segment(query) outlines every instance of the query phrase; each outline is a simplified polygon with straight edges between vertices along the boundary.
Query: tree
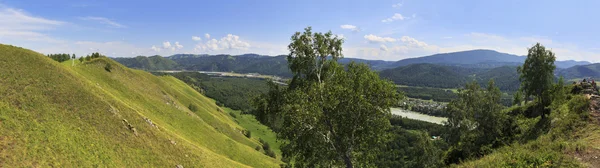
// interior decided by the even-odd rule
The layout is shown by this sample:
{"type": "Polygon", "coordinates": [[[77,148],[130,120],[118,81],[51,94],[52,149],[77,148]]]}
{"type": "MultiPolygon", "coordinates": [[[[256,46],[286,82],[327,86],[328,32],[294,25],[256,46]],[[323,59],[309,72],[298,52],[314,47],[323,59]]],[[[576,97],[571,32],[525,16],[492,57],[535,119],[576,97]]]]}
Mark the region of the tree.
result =
{"type": "Polygon", "coordinates": [[[539,103],[538,107],[538,112],[542,111],[540,114],[542,118],[545,118],[546,113],[550,111],[542,109],[551,103],[550,99],[550,95],[549,91],[552,86],[554,79],[554,71],[556,67],[554,64],[556,58],[554,53],[549,50],[546,50],[544,46],[537,42],[533,47],[528,49],[528,54],[524,64],[517,69],[520,74],[521,88],[523,90],[525,98],[530,96],[534,96],[539,103]]]}
{"type": "Polygon", "coordinates": [[[80,63],[84,61],[84,59],[82,55],[80,58],[79,56],[79,59],[80,63]]]}
{"type": "Polygon", "coordinates": [[[352,63],[344,67],[337,63],[338,59],[342,57],[342,39],[333,36],[332,32],[324,33],[313,33],[309,26],[303,33],[297,32],[291,37],[291,43],[288,47],[290,53],[287,58],[289,67],[293,73],[293,77],[288,87],[283,90],[277,88],[262,96],[264,99],[255,103],[260,105],[257,109],[267,109],[268,115],[275,115],[283,121],[282,126],[277,131],[278,137],[285,140],[282,149],[285,158],[294,160],[297,167],[335,167],[340,166],[353,167],[358,163],[360,167],[369,166],[379,151],[377,146],[381,144],[388,138],[390,125],[390,107],[397,102],[400,97],[392,82],[380,79],[377,73],[369,69],[368,65],[352,63]],[[269,94],[277,94],[275,101],[270,101],[269,94]]]}
{"type": "Polygon", "coordinates": [[[523,100],[523,96],[521,91],[518,91],[514,93],[513,98],[513,103],[511,104],[515,105],[519,105],[517,106],[521,105],[521,104],[523,100]]]}
{"type": "Polygon", "coordinates": [[[493,149],[510,142],[510,136],[505,136],[511,132],[504,128],[511,125],[506,123],[507,116],[500,111],[504,108],[500,103],[502,93],[498,88],[494,86],[494,81],[490,79],[487,89],[481,89],[479,85],[475,82],[468,83],[464,90],[460,90],[458,99],[454,100],[447,105],[447,109],[449,114],[447,125],[448,131],[444,137],[451,147],[445,159],[447,163],[456,163],[461,160],[481,156],[489,152],[493,149]]]}

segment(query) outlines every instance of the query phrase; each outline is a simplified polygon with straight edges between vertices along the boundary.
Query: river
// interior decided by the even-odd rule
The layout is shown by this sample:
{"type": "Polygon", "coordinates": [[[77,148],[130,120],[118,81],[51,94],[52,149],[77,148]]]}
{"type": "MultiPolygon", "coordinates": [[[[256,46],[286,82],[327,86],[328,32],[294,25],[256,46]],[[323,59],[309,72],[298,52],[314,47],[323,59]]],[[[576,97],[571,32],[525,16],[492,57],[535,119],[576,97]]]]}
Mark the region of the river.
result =
{"type": "Polygon", "coordinates": [[[391,113],[394,115],[398,115],[404,117],[406,117],[412,119],[423,121],[439,124],[443,124],[443,122],[447,121],[447,118],[441,117],[432,116],[419,113],[403,109],[399,108],[391,108],[391,113]]]}

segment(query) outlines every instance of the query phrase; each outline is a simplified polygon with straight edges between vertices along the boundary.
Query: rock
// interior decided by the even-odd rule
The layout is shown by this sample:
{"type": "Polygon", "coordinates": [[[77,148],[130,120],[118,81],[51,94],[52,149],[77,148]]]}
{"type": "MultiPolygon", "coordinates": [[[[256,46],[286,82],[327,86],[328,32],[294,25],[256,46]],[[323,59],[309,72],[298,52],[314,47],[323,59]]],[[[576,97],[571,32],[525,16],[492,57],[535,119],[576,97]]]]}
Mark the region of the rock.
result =
{"type": "Polygon", "coordinates": [[[174,140],[170,140],[170,143],[174,145],[176,145],[176,142],[174,140]]]}
{"type": "Polygon", "coordinates": [[[176,168],[185,168],[181,165],[176,165],[176,168]]]}
{"type": "Polygon", "coordinates": [[[149,118],[145,118],[143,119],[153,127],[158,128],[149,118]]]}

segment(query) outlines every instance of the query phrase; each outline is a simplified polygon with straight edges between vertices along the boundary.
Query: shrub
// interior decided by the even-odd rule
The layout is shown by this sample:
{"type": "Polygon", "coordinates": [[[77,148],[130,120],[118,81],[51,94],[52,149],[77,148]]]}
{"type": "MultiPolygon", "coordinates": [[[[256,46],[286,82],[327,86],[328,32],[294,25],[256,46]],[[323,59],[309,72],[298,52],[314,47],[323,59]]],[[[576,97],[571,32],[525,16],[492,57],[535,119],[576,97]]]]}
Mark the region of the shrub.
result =
{"type": "Polygon", "coordinates": [[[270,145],[266,142],[264,143],[263,144],[263,150],[266,151],[271,150],[270,145]]]}
{"type": "Polygon", "coordinates": [[[112,68],[111,64],[109,63],[107,63],[104,68],[107,72],[111,72],[112,68]]]}
{"type": "Polygon", "coordinates": [[[197,106],[193,104],[189,104],[188,109],[193,112],[197,112],[198,108],[197,106]]]}
{"type": "Polygon", "coordinates": [[[276,155],[274,151],[272,150],[267,150],[269,151],[265,151],[265,154],[273,158],[276,158],[276,155]]]}
{"type": "Polygon", "coordinates": [[[256,146],[255,150],[258,151],[260,151],[261,147],[260,146],[256,146]]]}
{"type": "Polygon", "coordinates": [[[228,114],[234,118],[237,118],[237,115],[235,113],[231,112],[228,114]]]}
{"type": "Polygon", "coordinates": [[[251,138],[251,132],[252,131],[246,130],[245,129],[244,134],[247,138],[251,138]]]}

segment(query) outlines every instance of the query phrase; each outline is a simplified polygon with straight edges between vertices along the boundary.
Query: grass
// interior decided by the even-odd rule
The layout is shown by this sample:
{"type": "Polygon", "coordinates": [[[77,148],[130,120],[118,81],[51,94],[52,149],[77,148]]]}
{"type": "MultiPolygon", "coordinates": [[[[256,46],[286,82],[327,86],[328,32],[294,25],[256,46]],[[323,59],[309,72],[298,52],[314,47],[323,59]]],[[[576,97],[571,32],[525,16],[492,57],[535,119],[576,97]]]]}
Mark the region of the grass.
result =
{"type": "Polygon", "coordinates": [[[280,149],[281,141],[278,141],[275,133],[268,127],[259,123],[253,115],[247,114],[243,114],[238,110],[234,110],[227,108],[226,109],[227,112],[232,113],[231,118],[239,123],[239,125],[243,127],[247,130],[251,131],[252,139],[258,142],[260,138],[261,139],[269,144],[271,148],[276,154],[277,158],[281,158],[282,154],[280,149]]]}
{"type": "Polygon", "coordinates": [[[0,64],[4,66],[0,71],[0,141],[0,165],[8,167],[172,167],[179,165],[186,167],[277,167],[281,162],[254,150],[259,143],[255,140],[246,138],[240,131],[246,128],[239,125],[217,106],[212,99],[206,98],[184,83],[172,77],[157,77],[143,71],[129,69],[107,58],[100,58],[84,63],[77,62],[73,67],[70,61],[59,63],[36,52],[12,46],[0,45],[0,64]],[[199,110],[195,113],[186,108],[191,104],[195,104],[199,110]],[[104,68],[107,64],[111,64],[112,70],[108,73],[104,68]],[[148,123],[146,119],[151,120],[155,127],[148,123]]]}
{"type": "Polygon", "coordinates": [[[588,110],[589,102],[581,95],[572,97],[574,98],[552,110],[552,113],[546,122],[540,118],[526,119],[519,119],[519,126],[525,134],[531,134],[541,129],[539,125],[547,125],[547,132],[543,131],[546,134],[536,133],[537,137],[519,137],[523,140],[496,150],[492,154],[487,155],[480,159],[469,161],[453,166],[458,167],[588,167],[600,163],[597,159],[585,160],[586,156],[592,153],[592,157],[600,155],[600,126],[589,118],[588,110]]]}

